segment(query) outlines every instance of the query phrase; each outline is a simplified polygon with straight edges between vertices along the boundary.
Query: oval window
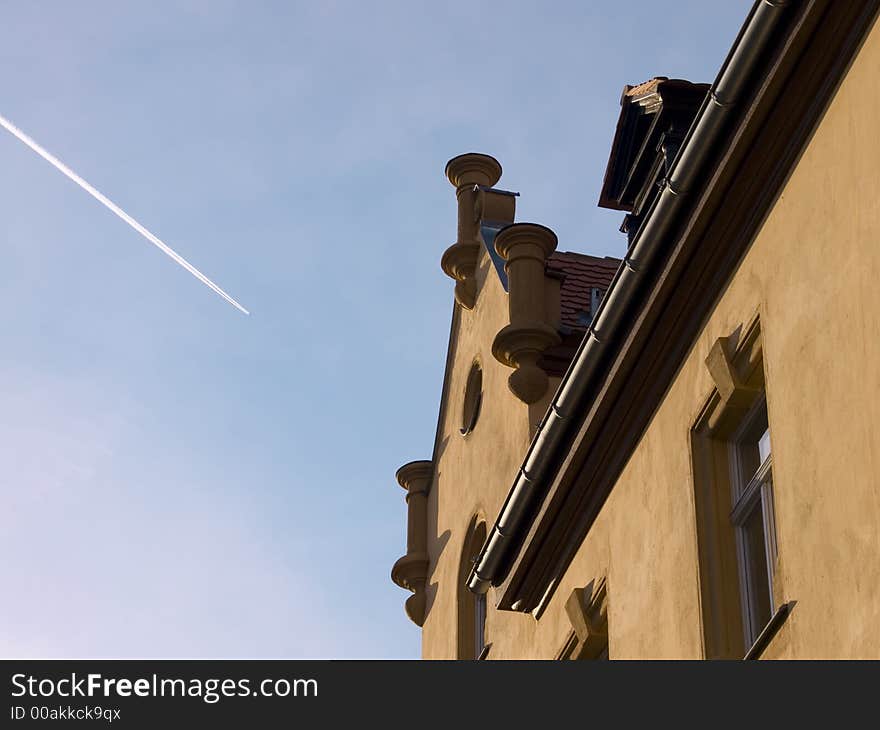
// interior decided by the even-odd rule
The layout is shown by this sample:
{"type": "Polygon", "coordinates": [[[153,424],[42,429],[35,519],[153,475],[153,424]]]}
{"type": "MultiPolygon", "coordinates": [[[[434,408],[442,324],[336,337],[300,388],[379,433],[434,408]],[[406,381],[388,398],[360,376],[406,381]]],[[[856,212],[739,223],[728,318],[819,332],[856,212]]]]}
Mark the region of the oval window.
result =
{"type": "Polygon", "coordinates": [[[475,361],[472,366],[468,376],[466,384],[463,404],[461,434],[465,435],[473,430],[479,417],[482,397],[482,371],[479,363],[475,361]]]}

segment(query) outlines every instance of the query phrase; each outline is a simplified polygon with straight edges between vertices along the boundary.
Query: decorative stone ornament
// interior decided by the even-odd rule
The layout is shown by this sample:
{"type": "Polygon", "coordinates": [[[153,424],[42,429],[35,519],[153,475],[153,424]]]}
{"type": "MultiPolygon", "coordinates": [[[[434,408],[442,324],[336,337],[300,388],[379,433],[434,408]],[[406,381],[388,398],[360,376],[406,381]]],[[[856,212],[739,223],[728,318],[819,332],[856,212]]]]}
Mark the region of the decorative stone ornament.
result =
{"type": "Polygon", "coordinates": [[[407,491],[406,500],[408,508],[407,545],[407,553],[395,562],[391,572],[392,581],[399,586],[411,591],[415,594],[408,598],[405,604],[405,609],[408,616],[417,626],[422,626],[425,619],[426,601],[425,590],[429,561],[427,550],[427,495],[433,474],[433,462],[422,460],[410,462],[400,467],[396,474],[397,482],[407,491]]]}
{"type": "Polygon", "coordinates": [[[555,233],[545,226],[529,223],[515,223],[503,229],[495,239],[495,250],[504,260],[509,282],[509,324],[496,335],[492,345],[493,356],[502,363],[517,370],[508,377],[509,389],[522,401],[529,404],[539,401],[546,393],[549,382],[547,374],[536,363],[545,349],[560,342],[560,335],[546,320],[545,285],[545,271],[546,259],[556,248],[558,242],[555,233]]]}
{"type": "Polygon", "coordinates": [[[608,628],[607,609],[607,582],[604,576],[584,588],[575,588],[565,603],[565,609],[576,635],[581,642],[587,642],[592,638],[602,638],[607,637],[608,628]]]}
{"type": "Polygon", "coordinates": [[[608,638],[608,609],[607,582],[604,576],[581,588],[575,588],[566,600],[565,610],[572,627],[567,638],[557,655],[557,659],[597,659],[604,653],[607,658],[608,638]]]}
{"type": "Polygon", "coordinates": [[[500,178],[503,169],[496,159],[488,155],[477,153],[468,153],[452,158],[446,165],[446,176],[455,188],[458,205],[458,233],[456,242],[445,251],[441,260],[441,267],[446,274],[456,280],[455,298],[463,308],[473,309],[476,298],[476,266],[480,252],[479,219],[476,209],[479,186],[492,187],[500,178]]]}

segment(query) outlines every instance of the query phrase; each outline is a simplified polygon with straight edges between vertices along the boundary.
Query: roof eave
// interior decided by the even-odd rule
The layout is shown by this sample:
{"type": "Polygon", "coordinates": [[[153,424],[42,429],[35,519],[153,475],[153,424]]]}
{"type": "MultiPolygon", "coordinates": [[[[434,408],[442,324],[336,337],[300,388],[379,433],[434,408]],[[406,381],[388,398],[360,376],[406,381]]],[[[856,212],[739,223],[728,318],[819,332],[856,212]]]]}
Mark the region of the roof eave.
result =
{"type": "MultiPolygon", "coordinates": [[[[775,165],[772,171],[764,171],[768,183],[759,191],[754,178],[740,178],[740,185],[752,185],[754,193],[768,206],[793,161],[828,100],[835,83],[877,12],[878,0],[856,10],[849,4],[833,5],[826,0],[809,4],[756,2],[674,164],[666,193],[658,198],[605,299],[596,328],[587,335],[536,435],[492,532],[478,557],[468,583],[472,590],[485,590],[490,583],[498,588],[498,608],[538,612],[551,594],[560,568],[569,561],[578,539],[587,529],[608,493],[579,494],[580,503],[568,504],[569,530],[574,536],[548,532],[555,522],[581,465],[579,449],[605,427],[599,415],[621,394],[628,377],[625,358],[636,356],[657,319],[632,311],[637,299],[646,306],[656,302],[662,287],[671,285],[668,273],[681,265],[688,246],[695,244],[699,229],[694,227],[693,201],[681,208],[689,193],[697,189],[701,213],[709,213],[709,205],[721,206],[721,192],[745,163],[775,165]],[[796,127],[774,141],[766,132],[758,138],[754,124],[767,122],[753,107],[757,104],[771,105],[781,93],[784,79],[810,40],[809,50],[830,68],[825,79],[800,78],[801,86],[821,86],[786,99],[804,118],[781,114],[772,117],[775,125],[796,127]],[[780,147],[774,159],[750,159],[743,146],[755,140],[780,147]],[[844,27],[853,31],[845,38],[838,38],[818,20],[826,14],[848,15],[844,27]],[[672,253],[666,259],[640,249],[653,241],[654,253],[661,244],[672,253]],[[788,4],[798,5],[781,23],[788,4]],[[636,276],[642,287],[625,284],[636,276]],[[553,503],[546,497],[552,487],[556,499],[553,503]],[[577,420],[565,419],[575,413],[582,415],[577,420]],[[689,225],[680,231],[681,224],[686,217],[689,225]],[[599,394],[585,400],[584,393],[599,394]]],[[[709,289],[702,289],[703,298],[710,298],[711,286],[719,288],[747,247],[749,230],[745,225],[736,246],[727,251],[706,249],[709,289]]],[[[635,428],[632,423],[621,422],[619,414],[616,428],[635,428]]],[[[622,464],[605,464],[609,475],[622,464]]],[[[639,433],[628,434],[633,448],[639,433]]],[[[621,453],[613,453],[609,458],[623,459],[621,453]]]]}

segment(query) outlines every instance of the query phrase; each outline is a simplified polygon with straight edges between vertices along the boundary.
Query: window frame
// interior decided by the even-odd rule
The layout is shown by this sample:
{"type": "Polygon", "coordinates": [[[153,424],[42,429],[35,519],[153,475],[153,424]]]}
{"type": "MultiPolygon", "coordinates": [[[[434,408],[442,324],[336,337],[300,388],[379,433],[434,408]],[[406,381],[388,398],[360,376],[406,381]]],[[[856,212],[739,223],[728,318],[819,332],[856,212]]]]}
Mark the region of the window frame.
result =
{"type": "Polygon", "coordinates": [[[739,327],[729,336],[717,338],[704,362],[714,385],[696,416],[690,431],[690,438],[703,647],[705,658],[741,659],[746,656],[766,630],[784,607],[784,590],[777,567],[779,552],[776,506],[779,474],[774,466],[772,448],[765,464],[755,447],[767,431],[772,432],[771,385],[766,382],[760,322],[757,314],[748,325],[739,327]],[[743,521],[760,500],[760,504],[771,610],[766,623],[753,620],[743,599],[748,576],[742,573],[744,546],[735,524],[743,521]],[[745,469],[739,457],[746,445],[751,436],[752,459],[746,461],[756,466],[745,469]],[[756,416],[766,412],[767,428],[756,434],[756,416]]]}
{"type": "Polygon", "coordinates": [[[462,436],[467,436],[475,429],[480,416],[483,397],[483,374],[481,362],[476,358],[472,363],[466,380],[461,409],[461,425],[459,431],[462,436]]]}
{"type": "Polygon", "coordinates": [[[486,539],[487,531],[487,522],[480,516],[474,516],[470,521],[462,546],[459,565],[457,591],[456,644],[456,655],[457,659],[472,660],[482,658],[488,646],[486,628],[488,609],[488,598],[486,594],[475,594],[468,589],[467,579],[473,566],[474,561],[486,539]]]}
{"type": "Polygon", "coordinates": [[[487,598],[485,593],[475,594],[474,603],[474,610],[475,614],[474,619],[474,657],[479,658],[483,653],[486,647],[486,639],[485,630],[487,606],[487,598]]]}
{"type": "Polygon", "coordinates": [[[745,646],[750,647],[768,624],[777,608],[774,598],[775,566],[778,552],[773,499],[772,440],[767,411],[766,391],[758,396],[729,444],[730,484],[731,509],[729,517],[736,538],[741,605],[745,646]],[[747,523],[756,510],[760,510],[763,548],[761,556],[757,559],[764,563],[764,572],[754,575],[758,568],[747,535],[747,523]],[[767,580],[766,591],[768,607],[765,618],[759,615],[759,597],[755,595],[757,581],[763,580],[765,575],[767,580]],[[745,450],[757,449],[759,464],[752,470],[746,465],[745,450]],[[762,459],[760,443],[768,437],[769,452],[762,459]],[[752,436],[757,433],[761,434],[756,441],[752,436]]]}

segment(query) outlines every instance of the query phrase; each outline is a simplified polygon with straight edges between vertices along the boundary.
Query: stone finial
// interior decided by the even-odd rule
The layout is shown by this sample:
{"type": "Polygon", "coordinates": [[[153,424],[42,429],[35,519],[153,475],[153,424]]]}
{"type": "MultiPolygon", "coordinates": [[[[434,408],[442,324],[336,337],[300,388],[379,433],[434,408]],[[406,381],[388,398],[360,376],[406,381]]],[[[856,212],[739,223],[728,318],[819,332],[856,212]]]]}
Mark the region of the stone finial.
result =
{"type": "Polygon", "coordinates": [[[501,177],[502,167],[494,157],[480,153],[467,153],[450,159],[445,167],[446,176],[455,187],[458,204],[458,239],[445,251],[441,260],[441,269],[456,281],[455,292],[456,300],[467,309],[472,309],[476,299],[475,271],[479,253],[479,217],[476,212],[477,186],[494,186],[501,177]]]}
{"type": "Polygon", "coordinates": [[[406,500],[408,509],[407,524],[407,553],[396,561],[390,574],[394,583],[414,593],[405,603],[407,615],[415,623],[421,627],[425,618],[426,601],[425,590],[429,560],[427,552],[427,495],[433,475],[433,462],[422,460],[407,463],[398,469],[396,476],[398,483],[407,491],[406,500]]]}
{"type": "Polygon", "coordinates": [[[536,363],[546,348],[561,341],[556,329],[547,323],[545,296],[545,266],[547,258],[557,247],[557,238],[553,231],[543,225],[528,223],[517,223],[504,228],[495,238],[495,249],[505,262],[509,283],[509,324],[496,335],[492,348],[493,356],[503,364],[516,369],[508,378],[509,389],[522,401],[529,404],[539,401],[546,392],[549,382],[548,376],[536,363]]]}
{"type": "Polygon", "coordinates": [[[480,153],[466,153],[452,158],[446,164],[445,173],[451,184],[457,188],[464,186],[482,185],[488,187],[494,186],[500,179],[502,172],[502,168],[499,162],[492,156],[480,153]]]}

